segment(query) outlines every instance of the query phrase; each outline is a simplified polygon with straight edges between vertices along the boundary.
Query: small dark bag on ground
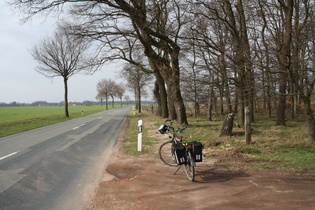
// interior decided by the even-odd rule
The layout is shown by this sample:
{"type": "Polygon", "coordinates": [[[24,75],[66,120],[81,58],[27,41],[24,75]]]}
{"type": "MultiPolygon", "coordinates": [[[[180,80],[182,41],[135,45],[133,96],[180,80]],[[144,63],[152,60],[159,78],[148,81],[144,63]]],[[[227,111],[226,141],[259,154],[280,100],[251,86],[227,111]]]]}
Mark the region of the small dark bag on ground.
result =
{"type": "Polygon", "coordinates": [[[172,147],[172,151],[174,152],[175,156],[176,163],[180,165],[186,163],[185,151],[185,147],[181,144],[173,144],[172,147]]]}
{"type": "Polygon", "coordinates": [[[192,145],[193,157],[195,160],[195,162],[202,162],[202,153],[203,147],[202,143],[194,141],[195,142],[190,142],[187,144],[192,145]]]}

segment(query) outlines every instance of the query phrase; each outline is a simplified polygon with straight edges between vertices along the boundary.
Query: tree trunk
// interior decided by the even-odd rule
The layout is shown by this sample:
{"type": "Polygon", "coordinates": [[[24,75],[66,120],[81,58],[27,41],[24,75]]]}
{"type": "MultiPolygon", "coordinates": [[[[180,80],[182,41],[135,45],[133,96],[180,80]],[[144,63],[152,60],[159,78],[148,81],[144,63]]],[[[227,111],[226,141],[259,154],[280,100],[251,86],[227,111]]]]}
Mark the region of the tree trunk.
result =
{"type": "Polygon", "coordinates": [[[283,38],[283,42],[279,44],[280,51],[278,56],[279,62],[280,77],[279,78],[279,97],[277,113],[277,125],[281,125],[285,126],[286,125],[285,120],[286,98],[286,92],[287,74],[290,67],[290,59],[291,49],[290,49],[292,34],[292,25],[293,7],[294,1],[292,0],[288,0],[286,5],[280,3],[281,6],[284,12],[285,19],[283,20],[284,30],[283,35],[282,33],[283,38]]]}
{"type": "Polygon", "coordinates": [[[161,97],[159,91],[159,86],[157,80],[156,80],[154,84],[153,94],[158,106],[156,115],[160,117],[162,116],[161,100],[161,97]]]}
{"type": "Polygon", "coordinates": [[[112,107],[114,110],[114,99],[113,95],[111,95],[112,101],[112,107]]]}
{"type": "Polygon", "coordinates": [[[237,102],[238,102],[237,105],[237,120],[239,125],[243,126],[244,124],[244,116],[245,118],[244,109],[244,102],[242,93],[242,89],[239,87],[236,88],[237,102]]]}
{"type": "Polygon", "coordinates": [[[207,119],[208,121],[212,121],[212,102],[210,97],[209,96],[207,111],[207,119]]]}
{"type": "Polygon", "coordinates": [[[64,92],[65,106],[65,117],[71,117],[69,116],[68,103],[68,87],[67,80],[69,79],[65,78],[64,79],[64,86],[65,94],[64,92]]]}
{"type": "Polygon", "coordinates": [[[244,125],[244,110],[245,104],[250,104],[253,99],[253,88],[251,78],[251,63],[249,42],[247,32],[246,20],[242,0],[238,0],[232,4],[238,9],[234,12],[232,5],[230,0],[223,1],[224,11],[226,15],[226,22],[227,28],[230,32],[232,39],[233,50],[235,54],[234,62],[235,66],[234,67],[236,71],[236,90],[237,110],[238,114],[237,115],[238,124],[244,125]]]}
{"type": "Polygon", "coordinates": [[[107,111],[108,109],[108,96],[109,95],[105,94],[105,105],[107,111]]]}
{"type": "MultiPolygon", "coordinates": [[[[175,117],[174,114],[176,114],[177,123],[187,125],[188,123],[187,118],[186,111],[183,99],[181,95],[180,84],[180,74],[178,62],[174,61],[172,67],[163,65],[158,67],[163,78],[167,85],[168,91],[168,95],[169,113],[169,117],[171,118],[175,117]],[[174,108],[172,107],[174,104],[174,108]]],[[[173,59],[174,60],[176,60],[176,55],[175,55],[173,59]]],[[[173,53],[176,54],[178,53],[173,53]]]]}
{"type": "Polygon", "coordinates": [[[280,76],[280,79],[279,84],[280,82],[279,89],[279,96],[277,108],[277,125],[286,126],[285,118],[286,102],[286,80],[287,82],[286,74],[282,73],[280,76]]]}
{"type": "Polygon", "coordinates": [[[137,91],[138,93],[137,95],[138,97],[137,101],[138,99],[138,111],[140,114],[142,110],[141,107],[141,89],[139,85],[137,91]]]}
{"type": "MultiPolygon", "coordinates": [[[[185,105],[182,98],[180,88],[180,84],[179,80],[175,82],[174,87],[175,88],[172,88],[173,93],[171,95],[175,96],[174,97],[174,105],[177,117],[177,119],[178,123],[186,125],[188,125],[187,117],[186,114],[186,110],[185,105]]],[[[178,76],[179,78],[179,75],[178,76]]]]}
{"type": "Polygon", "coordinates": [[[235,114],[231,113],[229,114],[228,114],[223,123],[221,130],[220,136],[230,136],[232,135],[233,123],[234,119],[234,115],[235,114]]]}
{"type": "MultiPolygon", "coordinates": [[[[265,91],[264,98],[266,102],[267,103],[263,106],[267,105],[268,115],[270,119],[271,117],[272,108],[271,103],[271,93],[270,88],[271,90],[270,73],[270,59],[269,46],[265,38],[265,32],[268,25],[265,14],[262,8],[261,2],[259,2],[259,4],[261,8],[261,15],[263,20],[263,24],[261,32],[262,40],[263,45],[265,49],[265,54],[261,57],[265,57],[265,64],[266,67],[264,73],[266,80],[267,85],[262,85],[266,88],[264,88],[265,91]]],[[[264,60],[262,60],[262,64],[264,61],[264,60]]]]}
{"type": "Polygon", "coordinates": [[[172,88],[170,87],[168,87],[168,109],[169,113],[168,114],[168,118],[172,120],[176,120],[177,118],[176,110],[174,101],[174,97],[172,97],[172,88]]]}
{"type": "Polygon", "coordinates": [[[230,96],[230,90],[228,84],[227,66],[224,54],[220,57],[220,69],[222,77],[222,90],[224,93],[224,94],[226,101],[226,106],[228,110],[228,113],[234,112],[233,111],[230,96]]]}
{"type": "Polygon", "coordinates": [[[207,119],[208,121],[212,121],[212,117],[213,101],[213,97],[214,93],[213,91],[213,87],[212,80],[213,82],[213,78],[211,75],[210,80],[210,86],[208,92],[209,90],[208,97],[208,104],[207,115],[207,119]]]}
{"type": "Polygon", "coordinates": [[[157,69],[154,74],[156,79],[156,91],[158,91],[154,93],[155,97],[157,100],[158,104],[159,116],[163,118],[168,118],[169,115],[168,106],[167,92],[165,87],[165,83],[161,75],[157,69]]]}
{"type": "Polygon", "coordinates": [[[219,92],[220,102],[220,106],[219,104],[220,108],[220,114],[223,115],[224,115],[224,101],[223,97],[224,91],[224,87],[222,86],[220,87],[219,88],[219,92]]]}
{"type": "Polygon", "coordinates": [[[251,116],[250,109],[249,107],[245,107],[245,135],[246,145],[247,145],[251,144],[251,116]]]}
{"type": "Polygon", "coordinates": [[[307,109],[306,112],[308,127],[309,139],[309,143],[313,146],[315,146],[315,120],[313,111],[311,107],[310,108],[310,104],[304,104],[308,107],[305,108],[307,109]]]}

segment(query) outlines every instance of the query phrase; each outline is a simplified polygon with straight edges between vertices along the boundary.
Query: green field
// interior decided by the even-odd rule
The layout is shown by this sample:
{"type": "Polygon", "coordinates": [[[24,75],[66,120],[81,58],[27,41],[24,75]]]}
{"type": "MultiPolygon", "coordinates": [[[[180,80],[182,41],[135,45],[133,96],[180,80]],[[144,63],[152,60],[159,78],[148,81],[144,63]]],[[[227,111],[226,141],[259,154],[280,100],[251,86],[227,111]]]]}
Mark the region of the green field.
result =
{"type": "Polygon", "coordinates": [[[64,112],[65,107],[61,106],[49,106],[27,107],[0,107],[0,137],[24,131],[56,123],[80,117],[82,116],[82,109],[85,116],[99,112],[104,111],[104,106],[98,106],[69,106],[70,118],[66,118],[64,112]]]}

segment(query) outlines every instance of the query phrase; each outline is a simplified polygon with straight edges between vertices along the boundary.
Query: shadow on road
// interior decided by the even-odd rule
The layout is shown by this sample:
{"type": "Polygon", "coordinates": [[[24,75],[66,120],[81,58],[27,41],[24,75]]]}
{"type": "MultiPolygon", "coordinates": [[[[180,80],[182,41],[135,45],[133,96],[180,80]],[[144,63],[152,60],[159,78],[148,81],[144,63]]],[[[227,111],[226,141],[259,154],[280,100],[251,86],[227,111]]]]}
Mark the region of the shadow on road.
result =
{"type": "Polygon", "coordinates": [[[197,167],[196,168],[196,175],[195,182],[200,183],[204,183],[223,182],[228,181],[232,179],[243,177],[249,177],[250,175],[243,171],[233,171],[228,169],[228,168],[225,170],[219,170],[216,168],[209,168],[209,166],[199,166],[197,167]]]}

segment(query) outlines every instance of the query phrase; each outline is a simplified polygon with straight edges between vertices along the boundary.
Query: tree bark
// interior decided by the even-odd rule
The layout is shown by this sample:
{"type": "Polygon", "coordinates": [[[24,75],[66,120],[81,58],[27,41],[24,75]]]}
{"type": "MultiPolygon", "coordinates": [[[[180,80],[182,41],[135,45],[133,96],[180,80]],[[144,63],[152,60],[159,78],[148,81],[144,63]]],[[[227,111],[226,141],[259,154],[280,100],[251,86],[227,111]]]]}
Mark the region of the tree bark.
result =
{"type": "Polygon", "coordinates": [[[294,1],[292,0],[288,0],[286,6],[285,4],[282,0],[278,0],[280,5],[284,12],[285,19],[283,20],[284,22],[283,42],[281,43],[280,44],[280,48],[279,55],[278,55],[280,75],[279,80],[279,96],[277,112],[277,125],[280,125],[285,126],[286,124],[285,120],[286,100],[286,86],[288,78],[287,77],[290,66],[290,58],[291,50],[290,48],[292,36],[292,27],[293,7],[294,1]]]}
{"type": "Polygon", "coordinates": [[[114,110],[114,97],[115,96],[111,95],[112,101],[112,107],[114,110]]]}
{"type": "Polygon", "coordinates": [[[158,70],[156,70],[154,74],[156,79],[156,87],[157,91],[158,92],[154,93],[156,99],[157,99],[159,107],[158,108],[159,112],[159,116],[163,118],[168,118],[169,115],[168,110],[168,104],[167,93],[164,80],[158,70]]]}
{"type": "Polygon", "coordinates": [[[142,112],[141,101],[141,89],[139,85],[137,88],[138,95],[137,93],[137,97],[138,109],[139,114],[140,113],[142,112]]]}
{"type": "Polygon", "coordinates": [[[309,135],[308,134],[309,141],[312,146],[315,146],[315,120],[313,110],[312,110],[310,102],[306,104],[305,104],[307,120],[308,128],[308,133],[309,135]]]}
{"type": "Polygon", "coordinates": [[[108,96],[109,95],[105,94],[105,105],[107,111],[108,109],[108,96]]]}
{"type": "Polygon", "coordinates": [[[277,123],[275,124],[279,125],[286,126],[285,118],[286,102],[286,87],[287,77],[285,73],[281,73],[279,80],[279,96],[277,108],[277,123]]]}
{"type": "Polygon", "coordinates": [[[154,88],[153,91],[154,97],[156,101],[158,106],[156,114],[157,114],[157,116],[161,117],[162,115],[161,101],[161,97],[159,91],[159,86],[157,80],[156,80],[154,84],[154,88]]]}
{"type": "Polygon", "coordinates": [[[176,110],[174,100],[173,94],[174,94],[172,90],[172,87],[168,87],[168,109],[169,113],[168,114],[168,118],[172,120],[176,120],[177,118],[176,110]]]}
{"type": "Polygon", "coordinates": [[[71,117],[69,116],[68,103],[68,86],[67,79],[68,78],[64,77],[64,89],[65,93],[64,91],[65,106],[65,117],[71,117]]]}
{"type": "Polygon", "coordinates": [[[232,135],[233,123],[234,119],[234,115],[235,114],[231,113],[229,114],[228,114],[223,123],[221,130],[220,136],[230,136],[232,135]]]}
{"type": "Polygon", "coordinates": [[[251,63],[249,39],[248,40],[246,21],[242,0],[237,0],[235,5],[236,9],[236,12],[233,11],[231,1],[229,0],[223,0],[224,11],[226,15],[225,22],[226,26],[230,33],[232,38],[232,44],[235,55],[234,61],[235,67],[237,73],[235,81],[236,83],[236,90],[238,118],[238,124],[244,125],[244,109],[245,105],[249,106],[252,110],[253,106],[253,89],[254,91],[253,83],[253,79],[251,69],[251,63]]]}
{"type": "Polygon", "coordinates": [[[251,115],[249,107],[245,107],[245,135],[246,145],[252,144],[251,143],[251,115]]]}

